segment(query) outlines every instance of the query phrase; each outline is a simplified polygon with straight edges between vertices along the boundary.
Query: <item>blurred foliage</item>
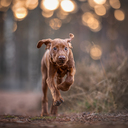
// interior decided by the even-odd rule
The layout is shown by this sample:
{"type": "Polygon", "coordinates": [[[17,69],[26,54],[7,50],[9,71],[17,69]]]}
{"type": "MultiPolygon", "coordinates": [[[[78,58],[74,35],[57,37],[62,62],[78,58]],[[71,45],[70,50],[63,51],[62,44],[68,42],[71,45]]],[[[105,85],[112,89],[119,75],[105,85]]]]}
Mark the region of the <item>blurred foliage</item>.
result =
{"type": "Polygon", "coordinates": [[[128,78],[127,80],[128,72],[128,60],[126,56],[128,56],[128,52],[127,52],[122,48],[124,47],[117,47],[115,52],[107,56],[107,59],[100,61],[100,62],[102,66],[98,66],[100,65],[96,63],[89,64],[85,59],[80,62],[77,62],[76,67],[77,71],[75,77],[75,82],[71,89],[66,93],[61,92],[64,97],[65,101],[64,105],[61,106],[61,110],[65,111],[65,109],[71,112],[93,111],[96,112],[116,112],[116,111],[128,109],[128,103],[127,99],[128,91],[128,78]]]}

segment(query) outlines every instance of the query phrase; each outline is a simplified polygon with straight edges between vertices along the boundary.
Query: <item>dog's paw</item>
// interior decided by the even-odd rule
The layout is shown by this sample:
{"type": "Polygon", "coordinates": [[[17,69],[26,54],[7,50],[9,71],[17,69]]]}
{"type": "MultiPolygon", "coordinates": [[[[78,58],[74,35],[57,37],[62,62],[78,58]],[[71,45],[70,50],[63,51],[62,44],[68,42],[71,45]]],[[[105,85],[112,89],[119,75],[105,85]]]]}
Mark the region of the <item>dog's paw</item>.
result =
{"type": "Polygon", "coordinates": [[[41,117],[45,116],[49,116],[51,114],[47,113],[41,113],[41,117]]]}
{"type": "Polygon", "coordinates": [[[53,102],[54,107],[55,106],[58,106],[62,103],[64,102],[63,98],[59,98],[59,99],[53,102]]]}

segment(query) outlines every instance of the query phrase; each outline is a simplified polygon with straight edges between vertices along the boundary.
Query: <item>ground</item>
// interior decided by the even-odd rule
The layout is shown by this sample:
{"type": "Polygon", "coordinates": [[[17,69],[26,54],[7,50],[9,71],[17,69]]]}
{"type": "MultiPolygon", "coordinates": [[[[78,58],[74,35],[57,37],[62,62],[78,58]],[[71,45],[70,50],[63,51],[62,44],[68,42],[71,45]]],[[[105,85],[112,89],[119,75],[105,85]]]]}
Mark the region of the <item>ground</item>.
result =
{"type": "Polygon", "coordinates": [[[41,128],[39,127],[49,128],[53,127],[60,128],[66,128],[70,127],[75,128],[90,127],[88,128],[99,127],[107,128],[109,125],[109,128],[113,127],[122,128],[127,128],[128,126],[128,114],[105,114],[89,113],[83,112],[83,113],[65,114],[60,114],[57,116],[47,116],[43,117],[37,116],[31,116],[13,115],[1,115],[0,118],[0,127],[6,127],[13,128],[20,127],[25,128],[32,127],[30,128],[36,127],[41,128]]]}
{"type": "Polygon", "coordinates": [[[59,112],[58,116],[50,116],[40,117],[41,105],[41,94],[33,92],[22,92],[0,92],[0,128],[2,127],[17,128],[17,127],[22,128],[37,128],[35,127],[41,128],[39,127],[48,128],[54,127],[59,128],[80,128],[87,127],[91,128],[95,127],[106,128],[110,128],[114,126],[118,128],[127,128],[128,126],[128,112],[117,113],[105,114],[91,112],[73,113],[69,113],[65,114],[65,112],[59,112]]]}

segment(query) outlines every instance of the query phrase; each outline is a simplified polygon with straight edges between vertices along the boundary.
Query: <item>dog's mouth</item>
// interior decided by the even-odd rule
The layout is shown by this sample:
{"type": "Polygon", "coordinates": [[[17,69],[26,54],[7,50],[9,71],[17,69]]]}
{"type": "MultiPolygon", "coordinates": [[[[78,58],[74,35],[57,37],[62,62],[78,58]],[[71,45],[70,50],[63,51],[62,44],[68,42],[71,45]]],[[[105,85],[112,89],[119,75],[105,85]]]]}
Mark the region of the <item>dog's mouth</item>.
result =
{"type": "Polygon", "coordinates": [[[61,60],[60,62],[60,59],[57,63],[57,65],[62,66],[65,64],[65,60],[61,60]]]}

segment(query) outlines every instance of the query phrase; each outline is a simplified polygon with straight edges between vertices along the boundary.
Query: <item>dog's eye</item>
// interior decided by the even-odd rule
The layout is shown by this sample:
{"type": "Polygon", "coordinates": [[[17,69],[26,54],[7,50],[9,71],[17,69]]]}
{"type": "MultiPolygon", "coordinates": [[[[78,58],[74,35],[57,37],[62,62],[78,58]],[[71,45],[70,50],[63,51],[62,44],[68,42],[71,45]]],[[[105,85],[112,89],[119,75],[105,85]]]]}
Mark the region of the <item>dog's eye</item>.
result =
{"type": "Polygon", "coordinates": [[[67,47],[65,47],[65,50],[67,50],[67,47]]]}
{"type": "Polygon", "coordinates": [[[57,50],[57,48],[55,47],[52,49],[57,50]]]}

